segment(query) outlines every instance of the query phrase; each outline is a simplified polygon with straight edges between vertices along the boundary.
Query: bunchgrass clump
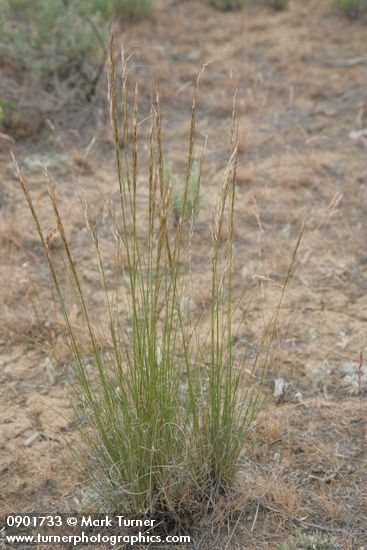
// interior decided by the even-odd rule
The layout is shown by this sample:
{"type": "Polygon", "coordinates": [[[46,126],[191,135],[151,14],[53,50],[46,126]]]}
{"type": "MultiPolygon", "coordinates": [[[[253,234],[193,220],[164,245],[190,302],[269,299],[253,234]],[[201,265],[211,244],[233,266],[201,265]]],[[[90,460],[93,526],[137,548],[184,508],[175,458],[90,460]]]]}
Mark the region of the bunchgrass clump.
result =
{"type": "Polygon", "coordinates": [[[109,106],[115,146],[119,200],[117,206],[105,201],[116,245],[115,276],[110,276],[96,225],[86,201],[81,199],[104,294],[109,347],[99,339],[100,324],[94,322],[78,268],[78,262],[71,248],[52,184],[48,177],[49,195],[78,304],[81,311],[93,356],[93,369],[87,368],[78,333],[73,324],[63,291],[63,284],[52,256],[26,181],[18,165],[19,178],[43,246],[64,315],[73,353],[73,399],[84,445],[85,472],[99,510],[112,510],[128,515],[144,515],[160,519],[166,528],[181,528],[198,516],[213,510],[219,497],[230,501],[235,489],[239,458],[248,431],[262,403],[261,387],[270,358],[277,320],[286,287],[291,277],[300,238],[297,242],[276,310],[266,323],[257,343],[255,356],[233,354],[233,343],[239,319],[244,315],[234,295],[232,277],[238,130],[234,109],[231,128],[231,151],[213,212],[211,235],[207,251],[211,282],[211,299],[205,310],[187,312],[181,307],[194,280],[191,269],[202,169],[206,146],[205,142],[200,153],[196,130],[196,114],[201,72],[198,77],[193,98],[186,168],[177,219],[172,221],[173,186],[165,168],[159,92],[158,87],[150,112],[150,122],[145,138],[140,132],[137,88],[133,106],[129,110],[127,58],[122,56],[121,94],[117,92],[113,41],[111,41],[109,72],[109,106]],[[142,172],[145,167],[144,186],[139,184],[142,172]],[[139,196],[145,192],[146,201],[139,201],[139,196]],[[138,204],[147,204],[143,213],[138,204]]]}

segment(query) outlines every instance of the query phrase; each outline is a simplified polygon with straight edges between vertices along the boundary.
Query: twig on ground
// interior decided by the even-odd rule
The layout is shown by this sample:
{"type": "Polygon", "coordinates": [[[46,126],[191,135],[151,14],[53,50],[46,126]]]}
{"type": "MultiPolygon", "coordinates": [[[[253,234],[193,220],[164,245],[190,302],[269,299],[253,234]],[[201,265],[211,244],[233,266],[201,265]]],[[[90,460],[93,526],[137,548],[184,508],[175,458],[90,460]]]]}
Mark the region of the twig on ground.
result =
{"type": "Polygon", "coordinates": [[[260,503],[258,502],[254,518],[251,528],[251,531],[252,533],[254,529],[256,524],[257,519],[260,506],[260,503]]]}
{"type": "Polygon", "coordinates": [[[367,58],[366,56],[353,58],[347,59],[329,59],[325,60],[325,64],[329,66],[346,67],[354,67],[358,65],[367,65],[367,58]]]}
{"type": "Polygon", "coordinates": [[[340,528],[328,527],[308,522],[300,518],[294,517],[282,511],[267,505],[258,501],[257,504],[263,508],[278,514],[283,515],[287,515],[293,522],[310,528],[315,529],[326,532],[333,532],[344,533],[345,529],[340,528]]]}

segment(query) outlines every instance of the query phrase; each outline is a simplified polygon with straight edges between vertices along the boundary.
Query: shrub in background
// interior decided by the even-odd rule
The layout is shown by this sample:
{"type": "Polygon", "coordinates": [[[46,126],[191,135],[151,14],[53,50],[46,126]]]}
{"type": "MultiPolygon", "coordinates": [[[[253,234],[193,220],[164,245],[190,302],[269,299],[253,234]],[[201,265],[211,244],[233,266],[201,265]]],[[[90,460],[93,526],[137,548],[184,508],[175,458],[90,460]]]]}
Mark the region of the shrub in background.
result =
{"type": "Polygon", "coordinates": [[[98,64],[103,58],[108,40],[108,19],[115,17],[139,17],[147,14],[152,6],[150,0],[82,0],[78,1],[58,0],[0,0],[0,28],[2,47],[11,58],[26,65],[41,75],[46,75],[59,72],[61,77],[65,77],[82,67],[87,63],[98,64]]]}
{"type": "Polygon", "coordinates": [[[90,3],[94,11],[101,13],[106,19],[112,16],[117,17],[125,17],[138,18],[149,14],[152,8],[152,4],[153,0],[91,0],[90,3]]]}
{"type": "Polygon", "coordinates": [[[342,10],[346,14],[348,18],[353,19],[358,19],[363,13],[367,11],[367,0],[334,0],[338,8],[342,10]]]}
{"type": "Polygon", "coordinates": [[[212,5],[216,8],[221,10],[226,11],[234,9],[238,9],[246,5],[256,4],[257,3],[261,5],[267,5],[277,10],[285,9],[288,5],[288,0],[259,0],[255,1],[249,0],[210,0],[212,5]]]}
{"type": "Polygon", "coordinates": [[[267,4],[277,10],[282,10],[288,7],[289,3],[289,0],[267,0],[267,4]]]}
{"type": "Polygon", "coordinates": [[[240,8],[245,5],[248,4],[248,0],[211,0],[211,5],[218,9],[226,11],[227,10],[237,9],[240,8]]]}

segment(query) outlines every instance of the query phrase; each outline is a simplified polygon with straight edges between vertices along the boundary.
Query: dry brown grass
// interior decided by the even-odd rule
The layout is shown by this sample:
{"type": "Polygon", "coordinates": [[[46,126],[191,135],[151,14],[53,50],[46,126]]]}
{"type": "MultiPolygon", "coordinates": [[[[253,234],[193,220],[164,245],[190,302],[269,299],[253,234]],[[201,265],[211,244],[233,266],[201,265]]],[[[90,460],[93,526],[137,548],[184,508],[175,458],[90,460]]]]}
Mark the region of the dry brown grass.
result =
{"type": "MultiPolygon", "coordinates": [[[[231,524],[215,535],[213,545],[206,536],[201,548],[218,548],[237,522],[237,535],[230,538],[229,549],[242,548],[245,539],[251,548],[272,549],[308,523],[328,529],[345,547],[353,550],[364,543],[366,514],[365,470],[366,442],[364,395],[350,398],[343,387],[339,369],[343,362],[356,361],[365,344],[366,301],[365,284],[366,185],[365,144],[349,139],[349,132],[363,126],[366,66],[338,66],[338,61],[359,57],[366,29],[337,17],[327,2],[292,2],[289,11],[274,15],[261,10],[222,15],[199,2],[187,1],[161,12],[155,20],[140,22],[133,37],[129,30],[124,31],[124,42],[140,43],[136,53],[136,65],[146,65],[159,61],[162,87],[166,131],[170,144],[169,158],[183,168],[182,141],[187,129],[183,122],[199,59],[214,59],[203,83],[203,114],[198,121],[199,132],[211,134],[202,213],[201,239],[209,237],[205,221],[211,205],[211,195],[225,154],[224,115],[229,107],[226,98],[239,83],[239,101],[243,132],[238,171],[238,205],[236,233],[236,286],[250,285],[250,292],[262,296],[264,308],[271,307],[279,277],[286,263],[285,253],[306,211],[310,209],[304,252],[310,252],[291,289],[279,333],[279,356],[275,358],[267,384],[268,409],[259,420],[258,432],[249,434],[250,450],[243,459],[240,473],[248,496],[231,524]],[[279,374],[295,386],[291,398],[299,391],[302,399],[276,406],[272,401],[273,377],[279,374]],[[336,190],[345,194],[341,205],[321,237],[311,235],[336,190]],[[252,204],[255,193],[263,232],[260,247],[259,228],[252,204]],[[312,372],[320,373],[325,360],[329,364],[323,382],[314,381],[312,372]],[[263,274],[262,288],[253,274],[263,274]]],[[[24,335],[32,325],[52,347],[53,328],[44,324],[54,316],[47,275],[35,249],[29,221],[13,179],[6,174],[13,212],[6,202],[1,220],[3,264],[0,269],[7,288],[0,291],[6,306],[2,313],[1,353],[2,359],[1,418],[14,417],[1,425],[6,435],[2,449],[4,486],[8,494],[2,507],[17,506],[21,500],[31,507],[39,504],[53,509],[70,505],[75,494],[71,481],[65,481],[69,466],[59,456],[65,450],[60,435],[74,436],[73,426],[60,420],[67,407],[59,379],[51,389],[45,381],[47,368],[40,366],[44,358],[24,335]],[[23,442],[36,428],[54,437],[24,451],[23,442]],[[25,276],[22,266],[27,262],[33,283],[25,276]],[[50,478],[55,486],[50,494],[45,483],[50,478]],[[41,464],[36,476],[32,476],[33,463],[41,464]],[[38,415],[38,425],[28,419],[38,415]]],[[[67,230],[80,254],[80,263],[93,295],[95,274],[83,242],[78,211],[72,197],[73,170],[63,168],[57,178],[58,194],[67,217],[67,230]]],[[[99,153],[100,134],[96,134],[94,177],[79,173],[78,181],[98,205],[98,187],[109,194],[112,171],[109,156],[99,153]]],[[[194,259],[198,275],[191,294],[195,301],[207,303],[210,295],[201,254],[194,259]]],[[[247,324],[237,340],[238,354],[256,330],[259,310],[251,313],[255,319],[247,324]]],[[[150,91],[144,67],[137,68],[141,96],[149,98],[150,91]]],[[[40,181],[32,175],[31,185],[42,205],[40,181]]],[[[61,364],[68,352],[57,342],[58,356],[61,364]]],[[[103,213],[96,207],[96,219],[103,220],[103,213]]],[[[0,159],[5,171],[8,157],[0,159]]],[[[83,153],[91,138],[79,148],[83,153]]]]}

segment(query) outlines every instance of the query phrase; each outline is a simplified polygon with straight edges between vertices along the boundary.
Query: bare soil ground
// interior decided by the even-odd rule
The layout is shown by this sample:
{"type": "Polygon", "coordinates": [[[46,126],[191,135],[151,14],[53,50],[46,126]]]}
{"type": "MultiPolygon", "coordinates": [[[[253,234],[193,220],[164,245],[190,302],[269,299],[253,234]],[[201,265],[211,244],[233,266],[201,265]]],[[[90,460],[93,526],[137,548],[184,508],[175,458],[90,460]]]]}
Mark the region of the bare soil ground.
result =
{"type": "MultiPolygon", "coordinates": [[[[196,285],[191,299],[205,303],[209,294],[207,223],[211,215],[212,198],[227,160],[232,99],[235,89],[242,133],[238,172],[235,243],[235,281],[237,290],[248,284],[256,300],[248,319],[273,308],[305,215],[306,229],[300,252],[301,264],[283,307],[277,341],[277,352],[267,376],[267,403],[245,445],[239,478],[246,494],[234,538],[210,541],[208,548],[274,549],[298,532],[320,532],[329,542],[323,548],[362,549],[367,543],[366,408],[367,376],[362,354],[366,350],[367,312],[367,138],[357,132],[367,127],[367,91],[366,25],[345,20],[327,2],[294,0],[286,11],[276,12],[266,7],[250,7],[238,12],[220,13],[208,7],[204,1],[164,1],[153,17],[123,30],[123,43],[134,50],[134,77],[139,82],[142,121],[146,115],[153,65],[160,75],[167,156],[177,174],[184,173],[191,94],[200,63],[209,61],[201,87],[198,128],[201,135],[209,135],[201,214],[202,242],[195,264],[196,285]],[[275,377],[284,379],[286,391],[280,404],[272,398],[275,377]]],[[[24,201],[13,174],[6,150],[0,160],[2,179],[0,184],[1,316],[0,339],[1,513],[38,510],[52,511],[73,510],[84,492],[66,443],[79,437],[64,386],[68,347],[46,265],[24,201]]],[[[60,139],[50,138],[45,129],[42,141],[19,142],[16,149],[47,228],[53,229],[41,167],[42,162],[48,163],[67,222],[70,238],[98,316],[101,300],[95,286],[96,275],[85,245],[87,238],[74,189],[74,182],[86,191],[103,229],[104,212],[97,190],[111,196],[117,188],[107,120],[87,130],[96,140],[85,162],[86,133],[78,142],[72,120],[60,139]]],[[[246,319],[236,345],[240,348],[256,334],[257,325],[246,319]]],[[[50,241],[56,256],[60,246],[56,236],[50,241]]],[[[203,541],[194,548],[207,548],[203,541]]],[[[108,246],[108,231],[102,236],[108,246]]],[[[139,186],[144,191],[144,177],[139,186]]]]}

